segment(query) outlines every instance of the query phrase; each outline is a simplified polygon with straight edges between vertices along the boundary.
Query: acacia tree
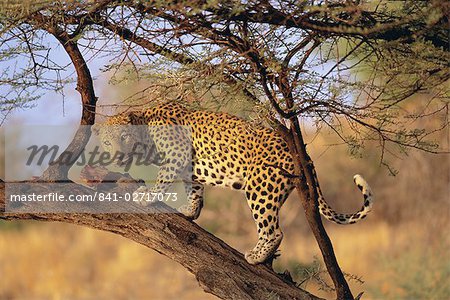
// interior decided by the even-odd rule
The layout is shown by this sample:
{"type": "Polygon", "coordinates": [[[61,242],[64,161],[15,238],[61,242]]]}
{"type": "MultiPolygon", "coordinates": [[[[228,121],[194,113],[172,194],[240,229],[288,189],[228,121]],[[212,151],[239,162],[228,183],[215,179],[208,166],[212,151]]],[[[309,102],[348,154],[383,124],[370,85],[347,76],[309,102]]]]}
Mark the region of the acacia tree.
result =
{"type": "MultiPolygon", "coordinates": [[[[94,124],[97,99],[88,61],[107,55],[113,61],[104,68],[113,71],[127,67],[128,75],[145,78],[166,75],[157,85],[161,94],[154,93],[153,97],[162,96],[170,89],[172,97],[191,93],[198,95],[226,90],[229,95],[243,95],[254,107],[259,116],[284,136],[295,160],[295,184],[312,231],[322,252],[324,261],[335,287],[338,300],[354,298],[336,260],[331,243],[322,224],[317,203],[322,194],[313,162],[308,154],[301,126],[303,120],[313,121],[317,128],[328,126],[354,151],[358,151],[368,141],[376,141],[380,147],[380,163],[386,164],[386,154],[399,149],[415,148],[437,153],[441,149],[428,138],[434,131],[447,128],[448,120],[444,117],[441,126],[428,130],[406,127],[412,119],[432,117],[447,112],[448,106],[445,84],[449,77],[448,3],[440,1],[367,1],[273,1],[267,0],[237,1],[127,1],[102,0],[93,2],[52,1],[18,7],[11,4],[1,10],[1,42],[3,62],[25,55],[30,61],[24,68],[4,70],[1,83],[9,88],[9,93],[1,96],[2,112],[6,113],[19,106],[25,106],[37,97],[29,91],[35,88],[61,90],[66,81],[57,75],[70,67],[55,62],[48,36],[54,37],[68,55],[76,72],[77,86],[83,105],[81,124],[94,124]],[[404,106],[412,94],[431,91],[433,96],[422,112],[408,111],[404,106]],[[344,128],[352,129],[352,135],[344,134],[344,128]]],[[[198,260],[187,262],[174,245],[186,248],[192,235],[204,237],[206,244],[218,242],[182,222],[182,218],[169,219],[149,217],[144,222],[153,222],[155,231],[158,223],[184,224],[172,242],[162,233],[152,232],[158,237],[150,243],[143,238],[147,235],[133,235],[118,223],[113,225],[91,216],[75,215],[70,216],[1,214],[1,218],[34,218],[74,222],[116,232],[136,240],[180,262],[195,274],[204,289],[221,297],[266,298],[268,294],[260,294],[239,284],[224,284],[218,280],[208,280],[214,267],[198,260]]],[[[263,278],[272,280],[274,288],[268,290],[283,298],[305,298],[313,296],[301,292],[289,283],[273,281],[269,271],[260,265],[258,275],[261,281],[253,286],[264,286],[263,278]]],[[[90,133],[80,131],[67,150],[78,154],[90,138],[90,133]]],[[[42,179],[66,178],[69,168],[62,169],[56,166],[48,168],[42,179]]],[[[254,268],[242,267],[243,281],[251,279],[248,272],[254,268]]],[[[235,255],[226,251],[219,257],[223,259],[235,255]]],[[[132,217],[121,222],[136,224],[132,217]]],[[[219,92],[219,102],[226,101],[219,92]]]]}

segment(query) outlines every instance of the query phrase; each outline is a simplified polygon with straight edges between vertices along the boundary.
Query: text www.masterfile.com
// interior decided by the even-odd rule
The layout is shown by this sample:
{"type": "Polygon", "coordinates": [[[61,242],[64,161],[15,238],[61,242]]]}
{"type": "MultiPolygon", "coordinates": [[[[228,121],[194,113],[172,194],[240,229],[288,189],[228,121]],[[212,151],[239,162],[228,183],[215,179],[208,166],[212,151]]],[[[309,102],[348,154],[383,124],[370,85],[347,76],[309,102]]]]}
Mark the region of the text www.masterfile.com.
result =
{"type": "Polygon", "coordinates": [[[160,193],[144,192],[122,193],[113,193],[95,192],[91,194],[66,194],[50,192],[45,194],[36,193],[24,194],[12,194],[8,197],[10,202],[115,202],[124,201],[131,202],[129,201],[138,202],[175,202],[178,200],[177,193],[160,193]]]}

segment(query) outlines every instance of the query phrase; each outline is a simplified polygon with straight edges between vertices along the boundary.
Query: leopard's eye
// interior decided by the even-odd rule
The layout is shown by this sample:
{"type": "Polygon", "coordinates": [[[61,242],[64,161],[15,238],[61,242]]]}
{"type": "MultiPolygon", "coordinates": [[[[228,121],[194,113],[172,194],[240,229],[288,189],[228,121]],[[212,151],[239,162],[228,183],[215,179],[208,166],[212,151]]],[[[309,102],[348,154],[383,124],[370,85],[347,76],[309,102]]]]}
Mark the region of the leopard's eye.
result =
{"type": "Polygon", "coordinates": [[[112,143],[108,141],[104,141],[103,144],[107,146],[110,146],[111,144],[112,143]]]}
{"type": "Polygon", "coordinates": [[[130,134],[126,133],[125,133],[121,135],[121,140],[123,141],[129,138],[130,136],[130,134]]]}

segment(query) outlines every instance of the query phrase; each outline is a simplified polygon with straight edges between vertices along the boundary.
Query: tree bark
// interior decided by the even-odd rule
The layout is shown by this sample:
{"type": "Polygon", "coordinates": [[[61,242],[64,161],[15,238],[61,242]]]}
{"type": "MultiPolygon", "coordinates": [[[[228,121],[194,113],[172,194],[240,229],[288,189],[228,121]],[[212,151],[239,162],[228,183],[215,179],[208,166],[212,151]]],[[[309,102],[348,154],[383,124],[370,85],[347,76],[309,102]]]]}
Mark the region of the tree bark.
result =
{"type": "Polygon", "coordinates": [[[40,13],[36,13],[30,20],[33,25],[50,33],[58,40],[65,50],[69,57],[75,69],[77,76],[77,90],[81,96],[82,108],[82,116],[80,121],[80,125],[72,141],[56,161],[57,161],[67,153],[73,158],[71,162],[57,163],[51,166],[45,170],[41,177],[44,180],[50,181],[67,180],[68,172],[81,154],[89,140],[91,135],[90,129],[87,125],[93,125],[95,121],[95,116],[97,99],[94,88],[92,76],[85,60],[75,40],[70,37],[68,33],[57,26],[52,19],[40,13]]]}
{"type": "Polygon", "coordinates": [[[338,263],[334,251],[332,243],[323,225],[320,213],[318,207],[318,183],[316,179],[314,165],[306,150],[306,146],[303,139],[300,127],[297,120],[295,120],[292,129],[296,151],[298,154],[298,159],[301,165],[305,179],[301,182],[296,182],[296,187],[305,211],[306,218],[315,237],[321,251],[325,264],[336,289],[336,295],[337,299],[354,299],[351,290],[338,263]]]}
{"type": "Polygon", "coordinates": [[[337,261],[331,241],[323,225],[320,213],[318,207],[318,184],[316,181],[314,165],[312,161],[307,153],[306,148],[298,121],[294,119],[291,122],[291,131],[284,128],[278,128],[280,132],[288,143],[294,158],[295,164],[295,172],[297,175],[295,179],[295,186],[305,212],[306,218],[321,251],[326,267],[335,287],[337,299],[354,299],[349,286],[337,261]]]}
{"type": "MultiPolygon", "coordinates": [[[[143,213],[107,213],[99,214],[77,213],[5,213],[5,184],[0,181],[0,219],[7,220],[19,220],[30,219],[43,221],[72,223],[114,233],[139,243],[162,254],[179,263],[195,276],[201,287],[204,291],[213,294],[222,299],[319,299],[319,298],[297,287],[295,283],[276,273],[266,265],[251,266],[247,263],[242,254],[172,209],[163,203],[137,208],[143,213]]],[[[43,193],[53,191],[43,183],[25,183],[18,183],[22,189],[25,184],[33,184],[33,191],[43,193]]],[[[72,184],[70,193],[91,194],[93,190],[77,184],[72,184]]],[[[8,194],[14,193],[14,183],[6,183],[12,185],[8,187],[8,194]]],[[[119,186],[110,192],[124,192],[123,187],[119,186]]],[[[73,203],[74,207],[83,204],[73,203]]]]}

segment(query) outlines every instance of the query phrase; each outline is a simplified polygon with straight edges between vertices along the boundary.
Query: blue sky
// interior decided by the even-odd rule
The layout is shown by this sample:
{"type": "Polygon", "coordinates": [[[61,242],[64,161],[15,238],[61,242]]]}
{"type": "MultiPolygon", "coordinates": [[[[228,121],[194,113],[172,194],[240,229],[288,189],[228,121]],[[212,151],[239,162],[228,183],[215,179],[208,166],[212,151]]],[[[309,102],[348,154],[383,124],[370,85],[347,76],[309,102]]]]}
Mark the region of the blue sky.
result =
{"type": "MultiPolygon", "coordinates": [[[[41,93],[42,97],[33,102],[32,107],[15,109],[9,113],[2,126],[8,126],[20,124],[59,125],[79,124],[82,106],[79,93],[75,90],[76,84],[73,82],[66,85],[63,90],[64,96],[61,93],[38,88],[37,92],[41,93]]],[[[50,50],[50,56],[53,61],[61,66],[69,64],[66,71],[62,72],[60,77],[76,79],[76,75],[73,67],[66,52],[53,37],[46,35],[41,43],[49,45],[50,50]]],[[[101,98],[101,91],[106,83],[99,68],[108,63],[108,59],[99,57],[92,59],[92,51],[83,51],[92,75],[96,89],[96,95],[101,98]]],[[[0,61],[0,69],[4,70],[16,68],[20,70],[29,64],[29,59],[23,55],[15,59],[7,61],[0,61]]],[[[0,85],[0,93],[7,94],[9,86],[0,85]]],[[[56,78],[55,72],[48,72],[43,75],[47,78],[56,78]]],[[[4,118],[0,114],[0,121],[4,118]]]]}

